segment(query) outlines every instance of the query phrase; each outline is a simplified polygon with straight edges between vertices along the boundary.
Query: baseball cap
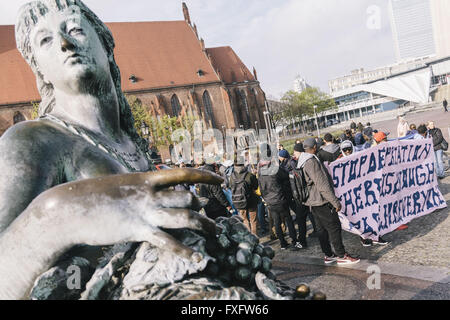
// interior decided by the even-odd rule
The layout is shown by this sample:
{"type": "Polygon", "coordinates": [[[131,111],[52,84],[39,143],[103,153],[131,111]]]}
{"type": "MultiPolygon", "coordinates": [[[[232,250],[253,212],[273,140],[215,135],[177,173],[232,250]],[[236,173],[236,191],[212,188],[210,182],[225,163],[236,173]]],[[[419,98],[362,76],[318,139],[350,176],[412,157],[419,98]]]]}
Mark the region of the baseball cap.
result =
{"type": "Polygon", "coordinates": [[[378,143],[385,139],[387,139],[387,137],[385,133],[380,131],[376,133],[375,132],[374,137],[375,141],[378,143]]]}

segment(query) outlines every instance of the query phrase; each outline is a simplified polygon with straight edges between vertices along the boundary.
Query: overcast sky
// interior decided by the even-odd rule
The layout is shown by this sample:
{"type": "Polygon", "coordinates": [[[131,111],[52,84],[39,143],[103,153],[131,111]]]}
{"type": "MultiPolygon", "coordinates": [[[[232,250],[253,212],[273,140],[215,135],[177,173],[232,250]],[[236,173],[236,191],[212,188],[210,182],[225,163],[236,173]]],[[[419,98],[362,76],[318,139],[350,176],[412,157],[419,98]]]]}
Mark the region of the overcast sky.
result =
{"type": "MultiPolygon", "coordinates": [[[[285,92],[293,88],[293,81],[297,75],[301,75],[309,84],[329,93],[328,80],[350,73],[351,70],[363,67],[369,69],[395,63],[392,35],[387,8],[388,0],[185,0],[190,12],[191,21],[196,24],[199,34],[205,41],[207,47],[230,45],[251,71],[256,68],[261,86],[268,96],[279,97],[285,92]]],[[[183,20],[181,0],[83,0],[104,22],[127,21],[144,21],[183,20]]],[[[14,24],[18,8],[30,0],[0,0],[0,24],[14,24]]]]}

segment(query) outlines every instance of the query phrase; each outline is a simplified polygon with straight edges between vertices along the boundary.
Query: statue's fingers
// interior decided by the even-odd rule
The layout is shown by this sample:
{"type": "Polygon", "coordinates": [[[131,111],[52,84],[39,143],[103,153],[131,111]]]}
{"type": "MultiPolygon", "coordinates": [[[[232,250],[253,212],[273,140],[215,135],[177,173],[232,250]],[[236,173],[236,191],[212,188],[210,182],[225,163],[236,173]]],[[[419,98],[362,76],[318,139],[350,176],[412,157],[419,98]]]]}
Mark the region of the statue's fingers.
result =
{"type": "Polygon", "coordinates": [[[196,212],[192,210],[186,209],[164,208],[159,208],[148,217],[150,223],[156,226],[168,229],[172,229],[189,228],[195,230],[200,230],[205,232],[211,235],[215,235],[216,231],[216,223],[211,219],[196,212]]]}
{"type": "Polygon", "coordinates": [[[176,191],[162,190],[154,193],[154,197],[155,205],[159,207],[185,208],[191,208],[195,201],[196,196],[189,191],[176,191]]]}
{"type": "Polygon", "coordinates": [[[202,254],[194,251],[194,250],[180,242],[172,236],[163,231],[159,229],[157,229],[152,232],[147,234],[141,241],[145,241],[161,249],[165,250],[169,250],[175,254],[191,260],[195,262],[200,262],[203,258],[202,254]]]}
{"type": "Polygon", "coordinates": [[[199,211],[205,204],[205,200],[199,198],[189,191],[174,191],[162,190],[154,193],[155,205],[159,207],[172,208],[187,208],[191,209],[195,211],[199,211]]]}
{"type": "Polygon", "coordinates": [[[199,183],[214,184],[219,184],[223,182],[223,178],[218,175],[208,171],[193,169],[174,169],[172,170],[164,170],[156,172],[134,173],[121,174],[81,180],[67,183],[56,186],[52,188],[52,194],[64,196],[65,194],[74,197],[100,193],[104,195],[108,195],[114,197],[123,197],[135,193],[135,187],[142,189],[154,189],[158,190],[184,183],[191,184],[199,183]]]}
{"type": "Polygon", "coordinates": [[[199,183],[214,184],[219,184],[223,182],[223,178],[216,174],[206,170],[190,169],[185,168],[183,169],[164,170],[152,173],[151,180],[152,185],[157,189],[162,189],[184,183],[191,184],[199,183]]]}

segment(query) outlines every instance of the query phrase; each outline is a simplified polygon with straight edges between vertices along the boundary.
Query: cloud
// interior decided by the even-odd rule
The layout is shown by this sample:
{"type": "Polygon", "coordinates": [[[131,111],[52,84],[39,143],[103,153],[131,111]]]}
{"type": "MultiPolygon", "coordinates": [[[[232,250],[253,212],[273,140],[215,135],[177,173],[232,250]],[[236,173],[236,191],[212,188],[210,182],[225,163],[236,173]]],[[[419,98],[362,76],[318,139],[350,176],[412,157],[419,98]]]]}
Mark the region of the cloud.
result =
{"type": "Polygon", "coordinates": [[[328,90],[327,83],[331,78],[347,74],[353,69],[361,67],[377,67],[393,61],[392,39],[386,13],[382,22],[380,30],[369,30],[366,25],[367,17],[366,9],[376,1],[347,0],[343,1],[335,0],[324,0],[320,1],[308,0],[298,1],[285,1],[282,5],[267,11],[264,15],[252,18],[249,22],[247,28],[240,33],[240,37],[235,41],[234,48],[245,62],[255,65],[264,88],[272,94],[278,95],[292,88],[292,81],[298,73],[305,78],[312,86],[318,86],[323,90],[328,90]]]}
{"type": "MultiPolygon", "coordinates": [[[[292,88],[294,78],[299,74],[312,85],[328,91],[328,80],[340,76],[348,74],[351,70],[362,67],[369,69],[393,63],[394,57],[392,38],[387,12],[387,1],[382,0],[195,0],[185,0],[189,9],[192,22],[196,24],[200,35],[205,41],[207,47],[230,45],[250,69],[255,66],[261,86],[266,93],[277,96],[292,88]],[[380,8],[381,28],[373,31],[367,27],[368,14],[367,9],[372,5],[380,8]]],[[[154,0],[83,0],[103,21],[139,21],[182,20],[181,0],[176,1],[154,0]]],[[[11,1],[1,0],[0,24],[14,24],[17,9],[29,0],[19,0],[11,1]]]]}

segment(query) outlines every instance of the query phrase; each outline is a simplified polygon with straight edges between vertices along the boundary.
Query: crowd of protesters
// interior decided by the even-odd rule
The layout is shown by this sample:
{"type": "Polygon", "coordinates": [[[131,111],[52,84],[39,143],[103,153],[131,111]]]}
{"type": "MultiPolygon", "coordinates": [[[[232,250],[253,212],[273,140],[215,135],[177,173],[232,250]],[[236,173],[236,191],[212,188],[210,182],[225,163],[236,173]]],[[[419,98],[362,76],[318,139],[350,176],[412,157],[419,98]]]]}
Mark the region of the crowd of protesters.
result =
{"type": "MultiPolygon", "coordinates": [[[[244,162],[228,161],[222,164],[207,164],[200,168],[215,172],[225,177],[222,186],[199,184],[194,190],[193,186],[176,186],[181,190],[190,190],[205,200],[204,207],[205,214],[212,219],[222,216],[238,215],[250,231],[257,236],[270,235],[271,240],[278,239],[282,250],[299,250],[308,247],[307,238],[313,238],[317,238],[325,257],[323,261],[327,264],[335,262],[339,265],[359,263],[359,259],[351,256],[345,249],[342,239],[342,229],[338,214],[341,209],[341,204],[335,195],[330,175],[324,165],[325,161],[329,163],[388,141],[389,132],[383,132],[372,128],[370,122],[365,125],[353,123],[339,138],[327,132],[323,138],[309,138],[304,141],[296,141],[292,155],[281,144],[277,144],[278,157],[273,157],[273,151],[266,143],[260,146],[260,158],[256,166],[248,163],[248,152],[243,153],[244,162]],[[300,171],[303,176],[305,195],[299,195],[293,184],[293,179],[300,171]],[[313,231],[307,236],[307,218],[309,218],[313,231]],[[285,239],[285,230],[289,234],[291,244],[285,239]]],[[[433,138],[437,177],[441,179],[445,176],[442,154],[448,147],[440,129],[435,127],[433,121],[417,126],[413,124],[409,125],[404,117],[399,117],[397,139],[420,139],[433,138]]],[[[376,240],[360,238],[361,244],[365,247],[376,245],[389,245],[387,241],[381,237],[376,240]]],[[[402,225],[397,230],[404,230],[408,225],[402,225]]],[[[184,167],[182,160],[178,165],[184,167]]]]}

